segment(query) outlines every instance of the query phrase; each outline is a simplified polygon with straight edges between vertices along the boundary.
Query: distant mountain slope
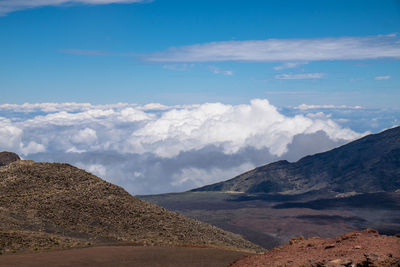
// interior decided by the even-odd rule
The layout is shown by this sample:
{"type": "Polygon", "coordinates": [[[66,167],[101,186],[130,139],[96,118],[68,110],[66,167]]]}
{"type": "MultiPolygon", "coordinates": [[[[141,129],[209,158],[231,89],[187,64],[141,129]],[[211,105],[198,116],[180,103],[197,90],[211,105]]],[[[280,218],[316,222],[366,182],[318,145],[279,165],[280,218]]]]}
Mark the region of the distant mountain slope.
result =
{"type": "Polygon", "coordinates": [[[55,247],[62,248],[87,246],[87,244],[124,242],[142,245],[177,245],[227,247],[245,250],[256,250],[260,248],[245,240],[241,236],[224,231],[218,228],[180,215],[153,204],[135,198],[121,188],[105,181],[89,173],[67,164],[49,163],[38,163],[22,160],[0,167],[0,252],[17,250],[32,249],[38,250],[55,247]]]}
{"type": "Polygon", "coordinates": [[[385,191],[390,192],[400,189],[400,127],[396,127],[377,134],[369,135],[333,150],[305,157],[294,163],[290,163],[286,161],[280,161],[257,168],[226,181],[191,190],[194,192],[199,191],[232,191],[250,193],[303,193],[315,190],[341,192],[356,192],[365,193],[385,191]]]}

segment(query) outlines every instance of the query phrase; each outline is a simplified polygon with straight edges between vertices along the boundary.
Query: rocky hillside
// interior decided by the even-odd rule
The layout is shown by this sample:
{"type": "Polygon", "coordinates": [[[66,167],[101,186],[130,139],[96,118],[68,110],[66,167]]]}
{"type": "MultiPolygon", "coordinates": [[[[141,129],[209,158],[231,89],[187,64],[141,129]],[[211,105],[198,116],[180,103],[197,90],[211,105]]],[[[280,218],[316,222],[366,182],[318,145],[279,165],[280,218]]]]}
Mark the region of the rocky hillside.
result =
{"type": "Polygon", "coordinates": [[[124,243],[142,245],[174,245],[222,247],[252,251],[259,250],[257,246],[245,240],[240,236],[180,215],[153,204],[137,199],[121,188],[105,181],[87,172],[67,164],[49,163],[36,163],[32,161],[21,160],[9,164],[0,168],[0,252],[13,252],[21,250],[37,250],[53,248],[80,247],[96,244],[124,243]]]}
{"type": "Polygon", "coordinates": [[[263,255],[246,257],[238,260],[229,266],[236,267],[259,266],[302,266],[306,267],[321,266],[374,266],[379,267],[400,266],[400,237],[380,235],[373,228],[368,230],[352,232],[341,236],[337,238],[326,239],[317,237],[306,239],[302,237],[294,238],[286,245],[272,249],[263,255]]]}
{"type": "Polygon", "coordinates": [[[191,191],[232,191],[250,193],[290,193],[297,194],[312,191],[332,191],[340,193],[351,192],[367,193],[378,192],[392,192],[400,189],[400,127],[396,127],[377,134],[370,135],[340,147],[327,152],[305,157],[294,163],[290,163],[286,161],[280,161],[257,168],[229,180],[199,188],[191,191]]]}

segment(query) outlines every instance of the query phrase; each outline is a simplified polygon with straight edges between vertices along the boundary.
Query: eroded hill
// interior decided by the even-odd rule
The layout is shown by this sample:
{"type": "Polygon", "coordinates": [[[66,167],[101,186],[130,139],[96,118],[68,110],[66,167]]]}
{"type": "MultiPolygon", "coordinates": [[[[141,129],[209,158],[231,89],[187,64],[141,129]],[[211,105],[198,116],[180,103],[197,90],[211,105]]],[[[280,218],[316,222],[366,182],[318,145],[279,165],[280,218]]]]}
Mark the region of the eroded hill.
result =
{"type": "Polygon", "coordinates": [[[123,242],[131,244],[146,245],[173,245],[223,247],[235,249],[250,250],[260,250],[257,246],[239,236],[210,225],[188,218],[153,204],[137,199],[120,187],[107,182],[87,172],[67,164],[51,163],[39,163],[21,160],[0,168],[0,251],[38,250],[53,248],[80,247],[96,244],[123,242]]]}

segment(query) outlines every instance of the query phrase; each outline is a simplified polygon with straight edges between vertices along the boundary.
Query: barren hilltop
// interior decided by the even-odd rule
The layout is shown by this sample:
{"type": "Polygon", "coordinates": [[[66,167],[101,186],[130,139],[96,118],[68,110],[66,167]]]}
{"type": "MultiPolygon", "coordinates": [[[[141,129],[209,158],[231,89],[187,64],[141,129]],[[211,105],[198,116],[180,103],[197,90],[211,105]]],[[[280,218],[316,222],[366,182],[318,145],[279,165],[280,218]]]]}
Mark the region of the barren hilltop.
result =
{"type": "Polygon", "coordinates": [[[188,218],[132,196],[120,187],[107,182],[87,172],[67,164],[53,163],[39,163],[31,161],[18,160],[0,168],[0,252],[4,253],[30,250],[33,251],[54,248],[84,247],[99,244],[157,245],[166,246],[197,246],[216,247],[250,251],[260,251],[259,247],[244,239],[239,235],[228,232],[216,227],[188,218]]]}

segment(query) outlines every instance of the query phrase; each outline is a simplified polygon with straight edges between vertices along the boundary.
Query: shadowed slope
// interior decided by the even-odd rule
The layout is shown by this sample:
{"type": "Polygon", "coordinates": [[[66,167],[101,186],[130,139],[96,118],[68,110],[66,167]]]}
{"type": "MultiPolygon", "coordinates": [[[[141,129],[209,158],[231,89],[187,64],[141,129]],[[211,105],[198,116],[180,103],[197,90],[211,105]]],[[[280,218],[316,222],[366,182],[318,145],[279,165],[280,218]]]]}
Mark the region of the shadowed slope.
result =
{"type": "Polygon", "coordinates": [[[11,152],[3,151],[4,152],[0,152],[0,167],[3,166],[4,166],[13,162],[20,160],[20,157],[16,154],[11,152]]]}
{"type": "Polygon", "coordinates": [[[298,194],[316,190],[340,192],[353,192],[368,193],[384,191],[392,192],[400,188],[400,127],[396,127],[377,134],[370,135],[330,151],[305,157],[294,163],[290,163],[286,161],[280,161],[257,168],[226,181],[198,188],[191,191],[232,191],[250,193],[285,193],[298,194]]]}

